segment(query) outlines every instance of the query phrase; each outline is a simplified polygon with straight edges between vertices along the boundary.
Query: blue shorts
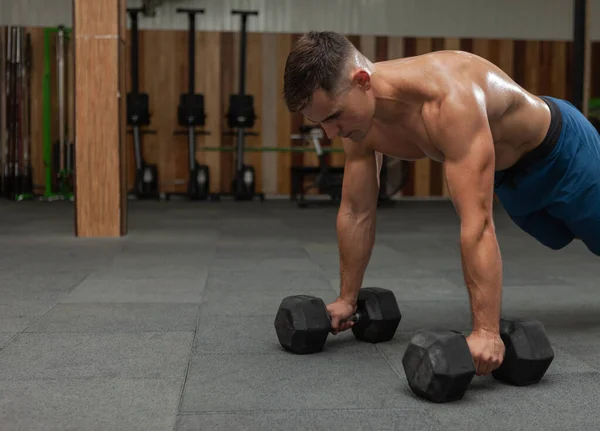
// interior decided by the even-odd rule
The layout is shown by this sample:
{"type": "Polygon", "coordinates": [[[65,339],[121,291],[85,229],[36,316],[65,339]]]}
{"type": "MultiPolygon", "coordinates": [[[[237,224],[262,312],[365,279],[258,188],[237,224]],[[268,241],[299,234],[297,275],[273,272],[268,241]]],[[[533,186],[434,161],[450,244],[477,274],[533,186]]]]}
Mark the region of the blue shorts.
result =
{"type": "Polygon", "coordinates": [[[582,240],[593,253],[600,256],[600,135],[596,129],[581,112],[568,102],[550,97],[543,97],[550,108],[552,115],[552,121],[547,135],[541,145],[530,153],[526,154],[516,165],[506,170],[495,172],[495,193],[504,208],[516,224],[543,244],[553,249],[560,249],[567,245],[576,237],[582,240]]]}

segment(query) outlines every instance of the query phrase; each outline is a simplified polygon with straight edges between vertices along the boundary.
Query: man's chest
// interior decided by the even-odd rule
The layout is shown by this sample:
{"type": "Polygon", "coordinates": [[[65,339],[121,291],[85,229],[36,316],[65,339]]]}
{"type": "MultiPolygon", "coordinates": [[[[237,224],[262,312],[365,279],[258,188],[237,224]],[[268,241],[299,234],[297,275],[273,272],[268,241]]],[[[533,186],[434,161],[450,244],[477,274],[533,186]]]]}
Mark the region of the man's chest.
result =
{"type": "Polygon", "coordinates": [[[384,125],[376,124],[369,133],[368,139],[372,144],[375,151],[394,157],[406,160],[416,160],[428,157],[438,161],[443,161],[443,155],[434,145],[431,141],[422,123],[415,119],[412,122],[404,120],[395,124],[388,124],[384,125]]]}

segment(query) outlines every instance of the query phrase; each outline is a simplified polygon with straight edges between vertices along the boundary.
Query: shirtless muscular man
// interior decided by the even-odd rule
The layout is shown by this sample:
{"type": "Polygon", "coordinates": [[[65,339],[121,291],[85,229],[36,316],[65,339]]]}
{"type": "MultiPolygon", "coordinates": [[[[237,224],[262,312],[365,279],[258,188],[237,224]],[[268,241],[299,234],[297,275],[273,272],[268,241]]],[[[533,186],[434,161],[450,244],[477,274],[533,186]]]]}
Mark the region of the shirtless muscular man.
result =
{"type": "Polygon", "coordinates": [[[489,61],[469,53],[456,51],[440,51],[419,56],[372,63],[343,36],[333,32],[308,32],[297,42],[287,58],[284,80],[284,98],[290,112],[302,112],[308,119],[320,124],[329,137],[342,136],[345,158],[345,171],[337,225],[340,259],[340,293],[337,300],[327,306],[332,318],[333,334],[351,328],[352,322],[343,322],[356,310],[356,300],[374,244],[375,219],[382,154],[409,161],[426,157],[442,162],[450,195],[460,219],[460,245],[462,266],[472,312],[472,330],[467,339],[478,375],[488,375],[502,363],[504,346],[499,336],[502,289],[502,263],[492,215],[494,193],[515,223],[543,244],[553,249],[563,248],[575,238],[581,239],[592,253],[600,256],[600,138],[592,124],[570,103],[556,98],[535,96],[519,86],[505,73],[489,61]]]}

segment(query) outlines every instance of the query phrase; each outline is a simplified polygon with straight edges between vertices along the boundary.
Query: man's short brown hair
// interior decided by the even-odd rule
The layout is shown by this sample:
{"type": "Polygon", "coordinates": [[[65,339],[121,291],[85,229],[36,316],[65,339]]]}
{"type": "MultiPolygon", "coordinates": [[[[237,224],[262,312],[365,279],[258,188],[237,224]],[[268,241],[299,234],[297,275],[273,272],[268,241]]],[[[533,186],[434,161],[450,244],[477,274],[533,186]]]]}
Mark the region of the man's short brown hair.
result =
{"type": "Polygon", "coordinates": [[[330,94],[335,91],[339,82],[340,74],[345,71],[347,62],[354,54],[355,50],[354,45],[345,37],[339,33],[325,31],[321,32],[312,31],[303,35],[295,44],[286,61],[284,76],[284,98],[288,109],[292,112],[297,112],[303,109],[309,102],[314,91],[321,89],[330,94]]]}

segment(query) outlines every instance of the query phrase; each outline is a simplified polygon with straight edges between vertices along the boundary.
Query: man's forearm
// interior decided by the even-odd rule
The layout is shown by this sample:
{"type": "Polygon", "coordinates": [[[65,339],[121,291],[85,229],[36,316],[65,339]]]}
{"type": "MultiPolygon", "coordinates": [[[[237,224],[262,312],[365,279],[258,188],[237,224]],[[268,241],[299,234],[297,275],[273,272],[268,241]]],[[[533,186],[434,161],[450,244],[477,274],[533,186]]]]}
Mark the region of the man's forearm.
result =
{"type": "Polygon", "coordinates": [[[337,228],[340,262],[340,297],[350,303],[355,304],[371,254],[374,242],[375,232],[375,216],[374,212],[358,214],[341,209],[337,218],[337,228]]]}
{"type": "Polygon", "coordinates": [[[484,330],[495,332],[499,331],[502,296],[502,266],[501,257],[494,229],[490,227],[485,229],[481,235],[461,234],[461,253],[464,276],[471,304],[473,331],[484,330]]]}

